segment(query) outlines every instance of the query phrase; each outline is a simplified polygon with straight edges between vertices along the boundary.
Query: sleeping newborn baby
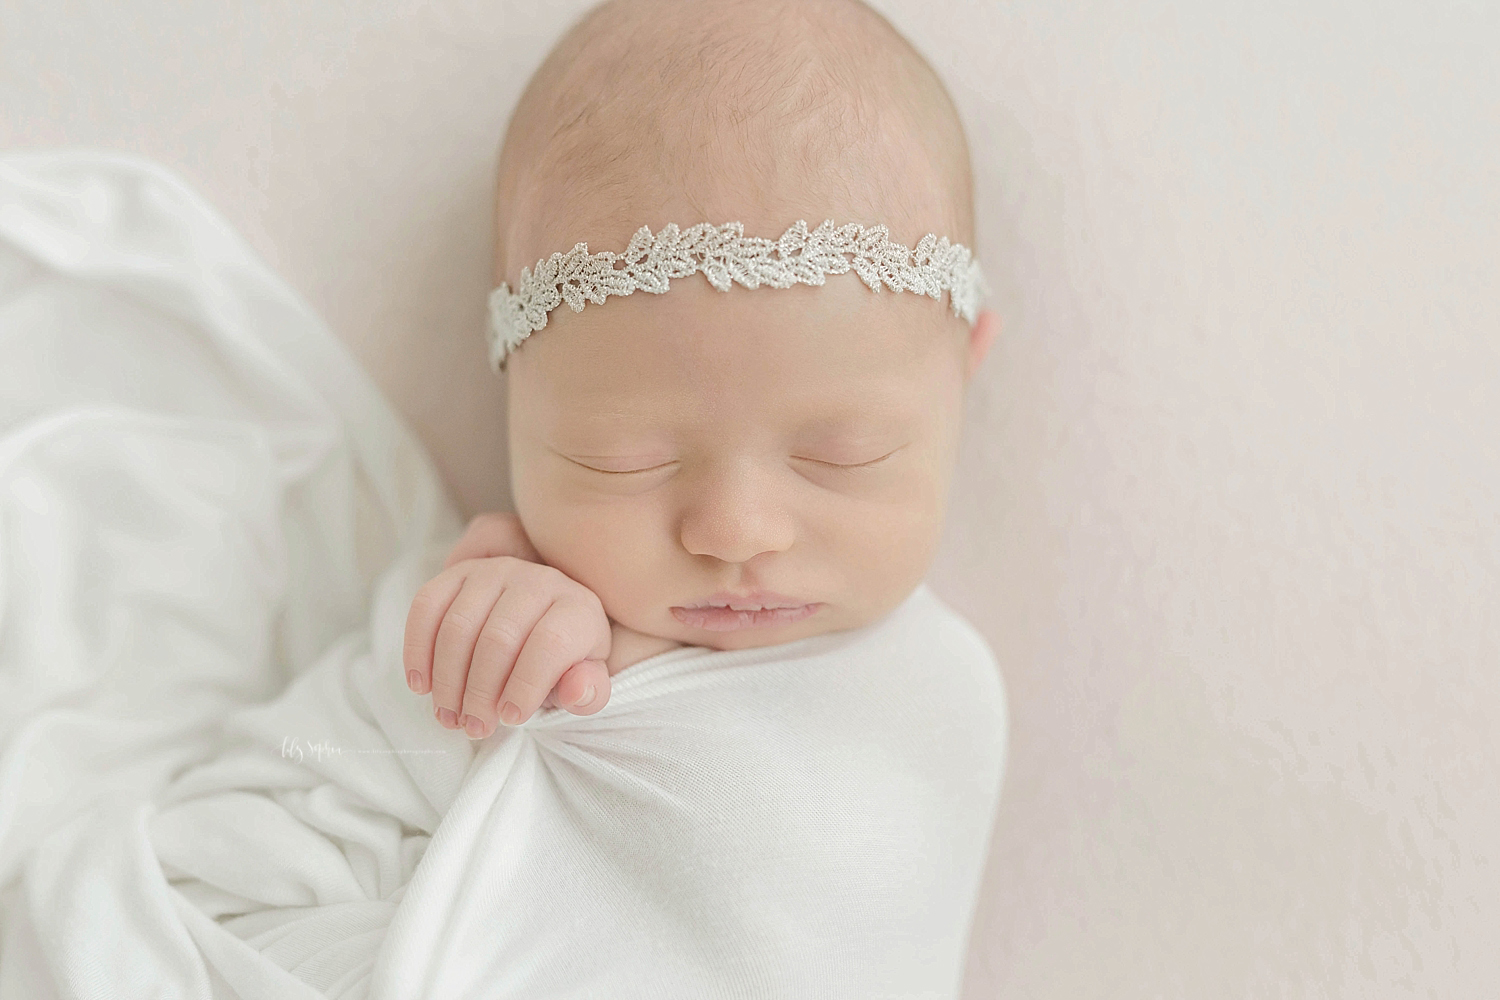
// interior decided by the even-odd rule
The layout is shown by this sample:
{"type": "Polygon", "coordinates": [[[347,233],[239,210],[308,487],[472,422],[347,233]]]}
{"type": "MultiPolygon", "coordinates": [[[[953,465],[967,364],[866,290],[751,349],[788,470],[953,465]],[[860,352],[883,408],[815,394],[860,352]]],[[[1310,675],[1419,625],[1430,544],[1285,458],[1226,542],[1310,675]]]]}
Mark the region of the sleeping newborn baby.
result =
{"type": "MultiPolygon", "coordinates": [[[[941,84],[912,47],[859,0],[609,0],[568,31],[523,92],[500,155],[490,360],[507,378],[514,515],[481,515],[466,533],[413,444],[398,463],[382,410],[307,388],[357,384],[299,307],[191,197],[120,177],[122,233],[96,251],[92,188],[75,231],[43,241],[60,254],[87,247],[110,282],[128,264],[155,290],[175,336],[189,302],[212,346],[135,334],[143,358],[182,360],[163,345],[181,343],[259,391],[266,422],[132,421],[130,435],[159,434],[162,470],[185,454],[180,540],[222,535],[246,569],[209,546],[201,579],[151,570],[147,593],[164,595],[163,635],[205,636],[162,660],[178,705],[259,676],[281,631],[260,635],[295,595],[360,592],[356,465],[327,459],[343,418],[384,468],[360,473],[390,511],[385,562],[361,621],[318,642],[299,636],[290,679],[270,701],[240,698],[199,737],[168,743],[133,717],[125,733],[173,775],[148,802],[110,794],[50,832],[25,863],[24,920],[5,921],[10,955],[33,954],[59,988],[30,988],[19,964],[1,962],[0,997],[115,995],[373,1000],[588,998],[956,997],[1005,762],[1005,699],[994,655],[978,632],[926,587],[958,450],[965,389],[997,330],[973,253],[972,188],[963,130],[941,84]],[[277,520],[278,468],[330,468],[313,521],[277,520]],[[280,584],[282,551],[306,561],[297,591],[280,584]]],[[[135,318],[63,325],[42,340],[99,327],[124,342],[135,318]]],[[[158,521],[132,513],[147,548],[158,547],[158,521]]],[[[58,771],[43,755],[33,769],[38,788],[58,771]]]]}
{"type": "Polygon", "coordinates": [[[596,9],[561,41],[521,97],[500,156],[491,360],[507,376],[513,514],[478,516],[437,575],[415,596],[405,631],[407,684],[431,699],[440,723],[480,738],[550,705],[588,716],[608,704],[611,677],[635,662],[684,645],[736,651],[862,627],[888,616],[925,578],[939,540],[960,437],[965,388],[998,329],[995,314],[977,309],[984,283],[967,247],[973,244],[972,183],[963,128],[940,80],[902,37],[858,0],[672,2],[668,0],[615,0],[596,9]]]}

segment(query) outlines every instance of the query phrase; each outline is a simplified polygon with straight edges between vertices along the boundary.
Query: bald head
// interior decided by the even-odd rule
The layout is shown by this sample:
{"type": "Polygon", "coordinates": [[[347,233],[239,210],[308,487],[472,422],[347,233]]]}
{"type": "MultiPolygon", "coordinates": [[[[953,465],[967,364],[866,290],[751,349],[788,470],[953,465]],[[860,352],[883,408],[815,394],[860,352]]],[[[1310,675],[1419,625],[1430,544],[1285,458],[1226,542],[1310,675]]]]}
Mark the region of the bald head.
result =
{"type": "Polygon", "coordinates": [[[859,0],[606,0],[569,29],[531,79],[513,114],[501,152],[497,184],[496,281],[517,285],[522,267],[583,240],[593,252],[623,249],[638,227],[743,221],[747,235],[775,238],[795,219],[887,225],[891,239],[913,246],[928,231],[973,248],[972,178],[965,135],[946,89],[925,60],[886,20],[859,0]]]}

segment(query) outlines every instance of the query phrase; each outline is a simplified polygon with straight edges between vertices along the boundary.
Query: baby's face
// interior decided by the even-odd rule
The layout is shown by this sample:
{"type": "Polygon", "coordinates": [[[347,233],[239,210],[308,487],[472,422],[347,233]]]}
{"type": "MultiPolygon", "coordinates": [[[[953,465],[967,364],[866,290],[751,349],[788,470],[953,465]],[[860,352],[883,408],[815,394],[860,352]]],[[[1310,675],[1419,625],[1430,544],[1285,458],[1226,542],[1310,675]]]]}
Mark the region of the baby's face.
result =
{"type": "Polygon", "coordinates": [[[827,276],[825,286],[716,290],[699,274],[677,279],[661,296],[640,291],[574,312],[561,304],[507,361],[512,486],[517,514],[544,561],[596,592],[610,618],[635,631],[692,645],[736,649],[775,644],[869,624],[897,606],[925,577],[940,537],[959,437],[970,332],[947,303],[915,293],[873,292],[853,272],[827,276]],[[682,619],[672,609],[709,599],[718,592],[773,591],[820,608],[800,621],[720,632],[682,619]]]}

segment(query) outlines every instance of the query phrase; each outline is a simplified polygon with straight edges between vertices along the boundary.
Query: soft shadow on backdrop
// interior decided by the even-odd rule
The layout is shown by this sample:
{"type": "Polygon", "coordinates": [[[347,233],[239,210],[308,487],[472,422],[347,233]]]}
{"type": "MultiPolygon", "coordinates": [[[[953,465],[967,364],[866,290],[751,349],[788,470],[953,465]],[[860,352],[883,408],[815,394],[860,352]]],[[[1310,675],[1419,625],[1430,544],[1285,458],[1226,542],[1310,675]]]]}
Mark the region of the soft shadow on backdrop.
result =
{"type": "MultiPolygon", "coordinates": [[[[872,0],[943,74],[969,129],[977,181],[978,246],[1006,328],[976,378],[934,588],[985,633],[1004,667],[1014,713],[1011,758],[967,973],[966,997],[1492,996],[1500,993],[1494,945],[1499,918],[1500,534],[1500,346],[1494,263],[1500,253],[1499,7],[1476,3],[1272,2],[1244,10],[1192,1],[872,0]]],[[[94,3],[0,1],[0,149],[93,145],[161,159],[203,193],[330,323],[420,433],[465,513],[508,506],[502,381],[484,365],[493,158],[513,102],[552,42],[589,2],[94,3]]]]}

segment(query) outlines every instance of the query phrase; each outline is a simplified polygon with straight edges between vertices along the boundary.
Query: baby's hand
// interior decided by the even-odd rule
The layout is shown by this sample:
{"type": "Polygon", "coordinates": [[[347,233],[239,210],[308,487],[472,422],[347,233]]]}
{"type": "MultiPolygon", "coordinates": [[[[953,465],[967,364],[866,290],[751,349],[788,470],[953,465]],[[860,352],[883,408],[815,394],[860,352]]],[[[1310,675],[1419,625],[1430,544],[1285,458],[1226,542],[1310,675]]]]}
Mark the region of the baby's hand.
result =
{"type": "Polygon", "coordinates": [[[447,728],[463,728],[474,738],[489,735],[498,716],[510,725],[529,718],[544,702],[561,705],[577,715],[594,714],[608,702],[610,683],[606,665],[611,647],[611,625],[596,594],[559,571],[542,563],[514,515],[497,513],[477,516],[447,559],[444,570],[417,592],[408,617],[403,655],[409,686],[420,695],[432,691],[436,716],[447,728]]]}

